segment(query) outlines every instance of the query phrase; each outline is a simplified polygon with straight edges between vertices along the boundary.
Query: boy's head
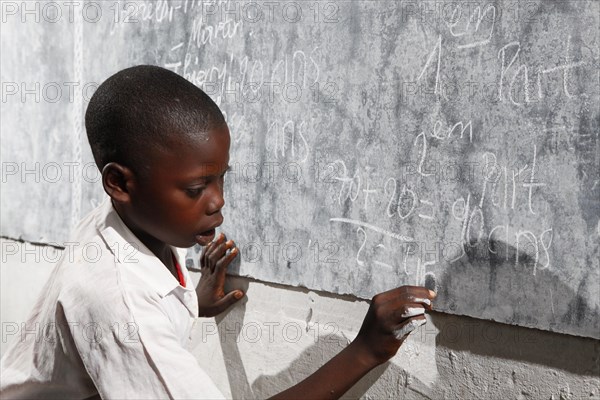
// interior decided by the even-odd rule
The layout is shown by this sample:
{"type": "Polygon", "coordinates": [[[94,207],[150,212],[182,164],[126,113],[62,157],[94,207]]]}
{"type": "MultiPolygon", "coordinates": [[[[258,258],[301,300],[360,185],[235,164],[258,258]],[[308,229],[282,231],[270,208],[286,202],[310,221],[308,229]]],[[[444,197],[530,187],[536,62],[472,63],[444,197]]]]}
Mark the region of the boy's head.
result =
{"type": "Polygon", "coordinates": [[[146,244],[166,243],[180,247],[188,247],[197,242],[203,244],[211,239],[215,227],[222,222],[221,209],[223,205],[223,176],[228,166],[229,156],[229,132],[223,116],[217,105],[200,89],[177,74],[157,66],[137,66],[120,71],[106,80],[97,90],[90,101],[85,118],[86,130],[96,164],[102,172],[104,189],[108,193],[121,217],[131,230],[146,244]]]}

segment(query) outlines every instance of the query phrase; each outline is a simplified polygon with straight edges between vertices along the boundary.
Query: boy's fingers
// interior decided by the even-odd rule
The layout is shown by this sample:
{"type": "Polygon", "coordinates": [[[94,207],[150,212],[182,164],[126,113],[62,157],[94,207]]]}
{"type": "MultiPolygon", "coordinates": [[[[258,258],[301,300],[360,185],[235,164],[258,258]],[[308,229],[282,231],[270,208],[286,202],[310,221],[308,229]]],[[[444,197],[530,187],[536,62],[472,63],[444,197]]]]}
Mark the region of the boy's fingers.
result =
{"type": "Polygon", "coordinates": [[[427,298],[431,300],[436,297],[436,293],[424,287],[418,286],[403,286],[390,291],[396,296],[416,296],[424,298],[427,298]]]}
{"type": "Polygon", "coordinates": [[[390,305],[392,305],[395,307],[401,307],[405,304],[414,303],[420,304],[428,310],[431,310],[432,301],[428,298],[421,297],[417,295],[408,295],[405,297],[401,298],[390,301],[390,305]]]}
{"type": "Polygon", "coordinates": [[[220,244],[214,249],[209,256],[209,257],[214,265],[215,264],[221,259],[222,259],[226,252],[231,248],[235,247],[235,243],[231,240],[228,241],[220,244]]]}
{"type": "Polygon", "coordinates": [[[204,247],[200,257],[201,263],[204,267],[206,265],[207,257],[210,252],[214,246],[214,241],[211,241],[209,244],[204,247]]]}
{"type": "Polygon", "coordinates": [[[226,267],[233,259],[237,255],[238,251],[233,240],[227,240],[225,233],[221,233],[212,242],[207,245],[201,257],[201,264],[205,267],[209,267],[212,272],[225,266],[226,267]]]}
{"type": "Polygon", "coordinates": [[[216,270],[221,271],[221,270],[226,271],[227,267],[233,260],[237,255],[239,251],[237,247],[234,247],[231,251],[219,260],[216,264],[216,270]]]}
{"type": "Polygon", "coordinates": [[[436,297],[436,293],[428,289],[423,287],[411,286],[404,286],[379,294],[375,296],[380,303],[384,303],[390,301],[396,301],[400,300],[409,301],[412,299],[421,299],[426,300],[425,302],[431,304],[431,300],[436,297]]]}
{"type": "Polygon", "coordinates": [[[394,320],[398,322],[403,322],[407,319],[425,314],[425,309],[422,303],[404,303],[394,310],[394,320]]]}
{"type": "Polygon", "coordinates": [[[207,250],[207,256],[209,257],[215,252],[219,245],[225,242],[226,238],[225,234],[221,233],[209,244],[210,247],[211,248],[207,250]]]}
{"type": "Polygon", "coordinates": [[[214,250],[215,245],[217,245],[225,241],[226,241],[226,237],[224,233],[220,232],[210,243],[212,249],[213,248],[214,250]]]}
{"type": "Polygon", "coordinates": [[[402,340],[409,334],[413,331],[420,326],[424,325],[426,323],[426,319],[424,315],[411,318],[400,324],[393,330],[393,332],[397,340],[402,340]]]}
{"type": "Polygon", "coordinates": [[[436,297],[436,293],[424,287],[420,286],[404,286],[397,289],[401,293],[407,293],[416,294],[432,299],[436,297]]]}
{"type": "Polygon", "coordinates": [[[213,242],[211,241],[210,243],[203,247],[205,248],[202,249],[201,256],[202,258],[208,253],[212,246],[213,242]]]}
{"type": "Polygon", "coordinates": [[[207,258],[208,256],[214,248],[216,240],[215,238],[214,240],[208,243],[204,248],[201,255],[201,258],[203,262],[207,261],[207,258]]]}

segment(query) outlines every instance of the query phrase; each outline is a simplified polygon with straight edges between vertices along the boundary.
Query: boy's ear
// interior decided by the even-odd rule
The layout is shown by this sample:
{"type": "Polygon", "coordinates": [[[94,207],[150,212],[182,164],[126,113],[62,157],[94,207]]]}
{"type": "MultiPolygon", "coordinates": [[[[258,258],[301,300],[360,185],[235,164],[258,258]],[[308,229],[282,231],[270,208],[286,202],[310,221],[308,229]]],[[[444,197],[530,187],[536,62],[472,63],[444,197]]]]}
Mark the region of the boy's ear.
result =
{"type": "Polygon", "coordinates": [[[115,201],[121,203],[128,203],[130,199],[131,190],[134,184],[134,174],[129,168],[115,162],[110,162],[103,167],[102,174],[102,181],[105,192],[115,201]]]}

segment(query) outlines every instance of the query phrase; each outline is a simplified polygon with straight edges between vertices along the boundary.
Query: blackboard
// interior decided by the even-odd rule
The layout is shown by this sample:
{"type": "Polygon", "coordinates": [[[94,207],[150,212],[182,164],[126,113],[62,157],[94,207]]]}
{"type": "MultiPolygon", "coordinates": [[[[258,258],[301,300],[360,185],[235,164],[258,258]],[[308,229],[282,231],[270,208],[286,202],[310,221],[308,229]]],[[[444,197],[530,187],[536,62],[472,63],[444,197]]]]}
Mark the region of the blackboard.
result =
{"type": "MultiPolygon", "coordinates": [[[[436,310],[570,334],[599,338],[600,277],[599,6],[598,1],[503,1],[481,2],[349,1],[250,2],[189,1],[87,2],[69,7],[59,4],[60,15],[46,3],[40,3],[38,23],[20,8],[3,8],[2,107],[2,235],[37,242],[63,244],[73,224],[97,204],[103,192],[89,151],[82,122],[86,104],[97,85],[116,71],[137,64],[155,64],[171,69],[204,89],[224,110],[232,135],[231,168],[226,181],[225,231],[240,246],[241,259],[230,272],[262,280],[366,298],[397,285],[435,283],[439,294],[436,310]]],[[[190,249],[188,264],[194,266],[198,248],[190,249]]]]}

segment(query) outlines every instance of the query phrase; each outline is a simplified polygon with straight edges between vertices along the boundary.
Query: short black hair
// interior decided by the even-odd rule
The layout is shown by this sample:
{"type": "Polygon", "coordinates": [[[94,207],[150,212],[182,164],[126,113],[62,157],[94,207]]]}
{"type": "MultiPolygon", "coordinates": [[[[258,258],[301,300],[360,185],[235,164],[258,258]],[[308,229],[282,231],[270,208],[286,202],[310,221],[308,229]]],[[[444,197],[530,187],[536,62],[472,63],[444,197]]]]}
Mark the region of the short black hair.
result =
{"type": "Polygon", "coordinates": [[[146,162],[147,148],[164,148],[174,135],[192,135],[205,134],[210,130],[219,128],[225,124],[225,120],[219,108],[211,98],[199,88],[176,73],[160,67],[148,65],[140,65],[122,70],[113,75],[100,85],[90,100],[85,117],[85,125],[94,160],[101,171],[108,162],[117,162],[132,169],[138,173],[143,174],[146,162]]]}

